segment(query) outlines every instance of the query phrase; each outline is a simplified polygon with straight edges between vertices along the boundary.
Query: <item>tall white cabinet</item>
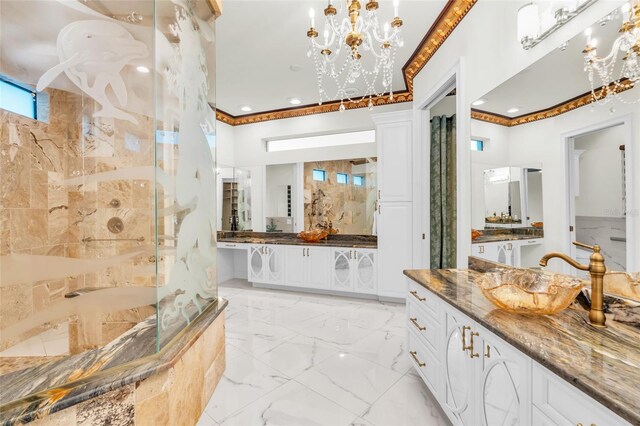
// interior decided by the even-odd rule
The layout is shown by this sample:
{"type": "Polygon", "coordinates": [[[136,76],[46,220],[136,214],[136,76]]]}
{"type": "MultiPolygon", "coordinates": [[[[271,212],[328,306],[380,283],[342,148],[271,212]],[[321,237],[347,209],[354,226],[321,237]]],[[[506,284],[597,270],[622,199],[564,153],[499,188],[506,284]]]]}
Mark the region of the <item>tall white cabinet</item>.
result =
{"type": "Polygon", "coordinates": [[[378,252],[378,295],[383,298],[404,299],[406,292],[406,282],[403,278],[403,270],[411,268],[413,255],[412,244],[412,136],[412,110],[371,115],[376,127],[376,141],[378,153],[378,194],[377,217],[378,252]]]}

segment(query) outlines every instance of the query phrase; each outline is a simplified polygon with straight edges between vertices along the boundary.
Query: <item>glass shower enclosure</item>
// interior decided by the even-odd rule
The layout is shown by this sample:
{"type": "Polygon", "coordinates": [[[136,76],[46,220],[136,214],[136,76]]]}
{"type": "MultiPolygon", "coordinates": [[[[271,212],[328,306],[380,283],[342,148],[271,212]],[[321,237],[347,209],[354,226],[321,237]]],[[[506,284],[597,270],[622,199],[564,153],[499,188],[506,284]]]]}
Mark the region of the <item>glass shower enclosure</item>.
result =
{"type": "Polygon", "coordinates": [[[153,331],[148,351],[124,357],[130,360],[156,353],[203,311],[217,302],[215,234],[216,226],[215,137],[215,30],[209,1],[174,0],[138,1],[104,0],[1,0],[0,13],[0,375],[97,350],[144,329],[153,331]]]}

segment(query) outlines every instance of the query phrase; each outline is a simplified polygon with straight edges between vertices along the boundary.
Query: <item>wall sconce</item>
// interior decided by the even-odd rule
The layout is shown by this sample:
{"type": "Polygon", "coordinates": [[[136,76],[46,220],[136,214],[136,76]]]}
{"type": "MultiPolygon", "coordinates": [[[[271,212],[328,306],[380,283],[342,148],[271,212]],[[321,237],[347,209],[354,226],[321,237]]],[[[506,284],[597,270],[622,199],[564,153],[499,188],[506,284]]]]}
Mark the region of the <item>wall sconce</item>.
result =
{"type": "Polygon", "coordinates": [[[569,0],[560,2],[554,2],[554,8],[547,10],[541,17],[537,3],[530,3],[523,6],[518,10],[517,19],[517,32],[518,40],[522,45],[525,50],[529,50],[597,1],[598,0],[569,0]]]}

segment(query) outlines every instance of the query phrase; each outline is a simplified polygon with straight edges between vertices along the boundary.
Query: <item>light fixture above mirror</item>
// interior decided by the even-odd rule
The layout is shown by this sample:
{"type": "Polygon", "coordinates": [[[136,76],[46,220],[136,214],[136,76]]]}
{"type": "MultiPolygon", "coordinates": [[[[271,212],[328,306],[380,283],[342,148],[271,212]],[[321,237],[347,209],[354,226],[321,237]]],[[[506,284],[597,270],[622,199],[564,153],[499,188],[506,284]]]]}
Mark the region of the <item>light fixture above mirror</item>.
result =
{"type": "Polygon", "coordinates": [[[540,12],[538,4],[534,2],[526,4],[518,10],[517,19],[517,33],[518,39],[525,50],[529,50],[597,1],[598,0],[566,0],[568,1],[554,2],[551,7],[540,12]]]}

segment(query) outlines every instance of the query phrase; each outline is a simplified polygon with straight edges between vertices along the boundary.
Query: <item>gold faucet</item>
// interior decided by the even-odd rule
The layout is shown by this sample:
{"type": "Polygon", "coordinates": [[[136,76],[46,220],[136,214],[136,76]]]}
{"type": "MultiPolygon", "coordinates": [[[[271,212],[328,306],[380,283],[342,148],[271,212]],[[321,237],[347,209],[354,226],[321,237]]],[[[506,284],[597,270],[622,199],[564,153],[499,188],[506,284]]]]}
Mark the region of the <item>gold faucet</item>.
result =
{"type": "Polygon", "coordinates": [[[575,268],[581,270],[589,272],[591,279],[591,308],[589,314],[589,320],[592,325],[598,327],[605,327],[606,318],[604,313],[603,302],[603,279],[606,269],[603,256],[600,252],[600,245],[591,246],[577,242],[573,242],[574,245],[594,251],[590,258],[589,266],[583,265],[563,253],[553,252],[545,254],[540,260],[539,265],[545,268],[549,259],[554,258],[560,258],[575,268]]]}

